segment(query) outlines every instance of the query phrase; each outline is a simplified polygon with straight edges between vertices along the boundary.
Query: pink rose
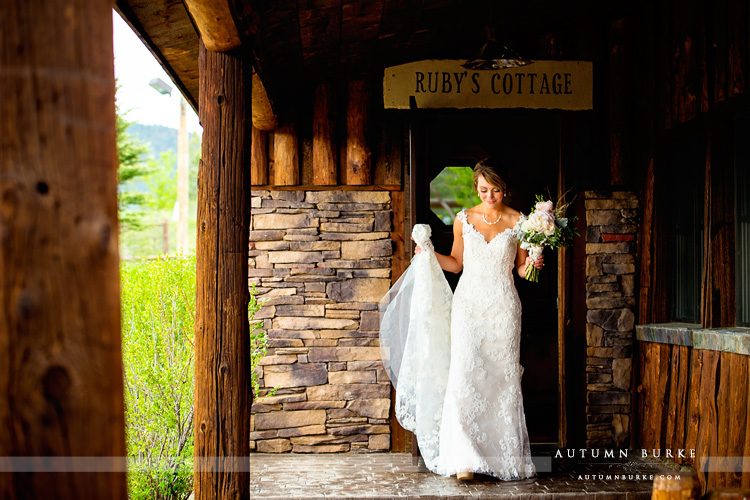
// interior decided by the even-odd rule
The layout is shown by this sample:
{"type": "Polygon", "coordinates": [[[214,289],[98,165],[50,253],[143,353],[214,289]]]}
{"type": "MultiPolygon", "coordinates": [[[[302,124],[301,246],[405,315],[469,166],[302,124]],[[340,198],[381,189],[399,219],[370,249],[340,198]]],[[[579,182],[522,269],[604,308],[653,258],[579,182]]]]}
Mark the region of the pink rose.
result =
{"type": "Polygon", "coordinates": [[[552,202],[550,201],[546,201],[542,202],[537,202],[534,209],[547,212],[552,212],[554,208],[552,202]]]}

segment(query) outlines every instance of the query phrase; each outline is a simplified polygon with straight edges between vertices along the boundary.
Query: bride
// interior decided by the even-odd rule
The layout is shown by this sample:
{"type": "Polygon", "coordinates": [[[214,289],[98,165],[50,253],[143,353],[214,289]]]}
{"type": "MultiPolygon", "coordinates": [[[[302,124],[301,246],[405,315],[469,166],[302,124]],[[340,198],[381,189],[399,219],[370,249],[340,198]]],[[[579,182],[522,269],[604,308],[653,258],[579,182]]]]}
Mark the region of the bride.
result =
{"type": "Polygon", "coordinates": [[[445,476],[456,475],[459,480],[470,480],[476,472],[506,480],[527,478],[536,475],[531,459],[521,391],[522,368],[520,362],[521,305],[513,280],[513,269],[523,278],[527,266],[543,267],[543,256],[533,261],[518,243],[516,229],[520,213],[504,204],[503,199],[508,190],[508,176],[496,162],[486,159],[474,166],[474,186],[482,203],[457,214],[454,224],[454,242],[450,255],[435,253],[429,239],[415,228],[416,255],[410,268],[381,303],[381,338],[384,362],[397,388],[396,415],[401,424],[416,435],[425,463],[432,471],[445,476]],[[453,296],[439,268],[454,273],[463,271],[453,296]],[[394,347],[400,343],[404,352],[394,356],[394,347]],[[394,340],[393,335],[406,337],[394,340]]]}

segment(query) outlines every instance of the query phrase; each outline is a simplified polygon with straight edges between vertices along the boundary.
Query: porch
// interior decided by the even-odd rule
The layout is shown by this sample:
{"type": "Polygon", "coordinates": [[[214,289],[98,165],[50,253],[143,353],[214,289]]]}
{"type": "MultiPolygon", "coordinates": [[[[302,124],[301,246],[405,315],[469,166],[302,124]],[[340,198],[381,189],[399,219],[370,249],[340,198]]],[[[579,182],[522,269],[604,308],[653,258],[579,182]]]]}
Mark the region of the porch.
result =
{"type": "Polygon", "coordinates": [[[415,498],[421,500],[448,498],[476,498],[487,500],[511,498],[538,499],[572,499],[592,497],[598,500],[621,499],[651,499],[653,475],[676,473],[660,464],[634,457],[635,452],[630,451],[630,458],[601,459],[580,458],[580,450],[576,450],[577,456],[573,459],[544,456],[535,457],[539,476],[533,479],[505,482],[478,475],[473,482],[459,483],[454,477],[448,478],[431,473],[422,465],[412,465],[412,456],[407,453],[345,454],[251,454],[251,497],[260,500],[331,498],[338,500],[415,498]]]}

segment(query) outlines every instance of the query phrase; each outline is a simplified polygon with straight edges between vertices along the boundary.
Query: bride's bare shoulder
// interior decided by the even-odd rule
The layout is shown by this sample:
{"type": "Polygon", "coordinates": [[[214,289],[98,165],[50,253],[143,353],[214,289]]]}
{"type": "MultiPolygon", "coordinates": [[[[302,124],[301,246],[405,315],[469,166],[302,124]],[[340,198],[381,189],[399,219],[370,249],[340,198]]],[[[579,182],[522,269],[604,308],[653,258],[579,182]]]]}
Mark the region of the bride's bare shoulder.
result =
{"type": "Polygon", "coordinates": [[[513,225],[517,224],[520,219],[520,215],[522,215],[518,211],[509,207],[508,208],[508,214],[507,216],[510,221],[512,221],[513,225]]]}

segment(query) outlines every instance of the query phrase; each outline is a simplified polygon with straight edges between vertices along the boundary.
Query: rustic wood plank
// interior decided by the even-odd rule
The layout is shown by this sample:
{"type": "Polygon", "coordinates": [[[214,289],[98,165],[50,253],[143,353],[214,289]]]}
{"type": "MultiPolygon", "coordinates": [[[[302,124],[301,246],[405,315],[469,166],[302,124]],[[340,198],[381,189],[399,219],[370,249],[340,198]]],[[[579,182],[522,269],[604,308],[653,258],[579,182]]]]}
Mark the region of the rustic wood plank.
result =
{"type": "MultiPolygon", "coordinates": [[[[688,391],[687,406],[687,421],[685,443],[685,450],[697,449],[698,432],[701,425],[703,404],[700,398],[700,390],[702,381],[703,367],[703,358],[701,350],[690,349],[690,379],[688,391]]],[[[689,459],[688,463],[694,464],[695,460],[689,459]]]]}
{"type": "MultiPolygon", "coordinates": [[[[717,433],[716,442],[717,442],[716,455],[720,461],[727,456],[727,452],[729,444],[728,439],[736,439],[736,437],[729,438],[730,410],[730,399],[732,380],[730,361],[731,353],[723,352],[719,352],[719,369],[717,374],[719,384],[716,395],[717,424],[716,422],[717,433]]],[[[727,486],[727,474],[724,472],[716,472],[712,484],[714,486],[722,487],[727,486]]]]}
{"type": "Polygon", "coordinates": [[[653,424],[655,433],[655,447],[663,450],[665,448],[666,434],[666,423],[667,419],[666,410],[669,395],[668,390],[670,379],[669,367],[671,355],[672,346],[667,344],[657,344],[658,354],[658,362],[656,399],[655,404],[657,408],[654,414],[653,424]]]}
{"type": "Polygon", "coordinates": [[[296,126],[295,122],[289,121],[278,128],[274,133],[274,143],[273,184],[280,186],[293,186],[299,184],[299,150],[296,126]]]}
{"type": "Polygon", "coordinates": [[[208,52],[201,44],[200,58],[201,78],[200,118],[204,128],[198,184],[198,220],[196,280],[195,371],[195,496],[196,500],[249,498],[249,426],[251,405],[248,309],[248,249],[250,218],[249,160],[245,145],[250,143],[251,123],[247,118],[251,113],[249,99],[252,73],[245,63],[251,59],[238,50],[227,53],[208,52]]]}
{"type": "MultiPolygon", "coordinates": [[[[4,429],[0,436],[0,457],[54,457],[83,470],[66,473],[43,473],[38,470],[18,473],[0,472],[0,497],[7,499],[127,498],[125,463],[126,450],[120,324],[116,135],[114,93],[112,2],[97,0],[53,0],[42,2],[0,1],[0,28],[4,47],[0,56],[0,208],[0,420],[4,429]],[[103,472],[92,472],[89,457],[95,457],[103,472]]],[[[41,458],[34,464],[41,468],[54,462],[41,458]]]]}
{"type": "Polygon", "coordinates": [[[251,181],[252,185],[264,185],[268,183],[268,162],[267,133],[252,126],[251,149],[251,181]]]}
{"type": "Polygon", "coordinates": [[[372,179],[371,152],[367,132],[371,93],[368,83],[362,78],[348,82],[347,129],[347,138],[345,184],[350,185],[363,185],[370,184],[372,179]]]}
{"type": "Polygon", "coordinates": [[[373,177],[374,184],[397,185],[401,185],[402,181],[402,174],[404,169],[402,143],[405,132],[401,116],[396,113],[380,110],[382,119],[376,122],[380,124],[380,139],[378,142],[378,152],[376,158],[373,177]]]}
{"type": "Polygon", "coordinates": [[[665,449],[673,450],[679,447],[675,444],[676,432],[676,428],[679,424],[677,421],[677,409],[680,403],[679,400],[680,394],[678,390],[680,365],[680,346],[674,345],[670,347],[670,356],[668,394],[666,410],[666,433],[664,443],[665,449]]]}
{"type": "Polygon", "coordinates": [[[696,444],[696,456],[695,463],[704,492],[714,484],[716,472],[708,473],[703,471],[704,465],[703,461],[712,456],[716,456],[717,444],[717,420],[716,397],[716,379],[718,375],[719,353],[715,351],[702,350],[703,362],[703,370],[701,376],[700,398],[702,414],[696,444]]]}
{"type": "Polygon", "coordinates": [[[336,133],[336,101],[332,82],[317,84],[314,97],[313,124],[313,185],[337,185],[337,147],[335,143],[336,133]]]}
{"type": "MultiPolygon", "coordinates": [[[[690,373],[690,353],[691,349],[687,346],[674,346],[679,352],[679,370],[676,375],[679,381],[677,385],[678,396],[676,399],[677,403],[676,414],[675,436],[673,442],[674,450],[686,449],[685,445],[686,435],[686,419],[688,408],[688,389],[690,381],[689,375],[690,373]]],[[[687,463],[687,458],[679,458],[679,463],[687,463]]]]}
{"type": "Polygon", "coordinates": [[[652,440],[648,427],[646,424],[649,420],[650,403],[649,398],[651,390],[651,380],[649,376],[651,367],[651,357],[650,353],[651,347],[651,343],[642,341],[638,343],[638,350],[640,358],[639,367],[639,384],[638,388],[639,398],[639,441],[644,448],[651,448],[652,440]]]}
{"type": "Polygon", "coordinates": [[[652,306],[655,274],[653,270],[655,263],[653,256],[655,251],[655,233],[656,229],[654,223],[654,159],[652,154],[649,159],[643,191],[642,204],[642,218],[639,241],[640,249],[639,281],[638,324],[648,324],[652,322],[652,306]]]}
{"type": "MultiPolygon", "coordinates": [[[[743,457],[743,453],[748,437],[745,431],[748,419],[747,407],[748,403],[748,395],[750,391],[748,372],[750,357],[746,355],[731,353],[726,353],[730,366],[729,370],[730,376],[729,406],[728,410],[729,420],[726,434],[721,438],[728,442],[726,457],[743,457]]],[[[734,471],[726,474],[726,486],[736,488],[741,487],[743,478],[742,460],[737,464],[731,464],[735,467],[734,471]]],[[[750,470],[746,470],[746,475],[750,474],[750,470]]]]}

